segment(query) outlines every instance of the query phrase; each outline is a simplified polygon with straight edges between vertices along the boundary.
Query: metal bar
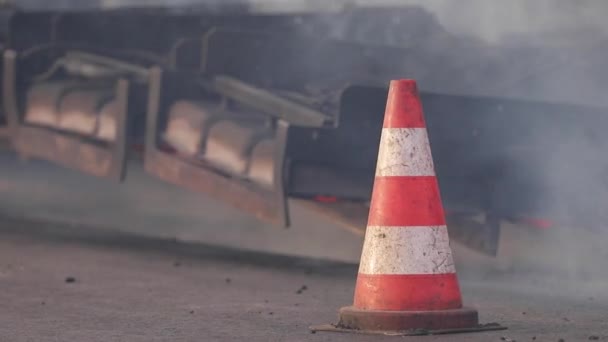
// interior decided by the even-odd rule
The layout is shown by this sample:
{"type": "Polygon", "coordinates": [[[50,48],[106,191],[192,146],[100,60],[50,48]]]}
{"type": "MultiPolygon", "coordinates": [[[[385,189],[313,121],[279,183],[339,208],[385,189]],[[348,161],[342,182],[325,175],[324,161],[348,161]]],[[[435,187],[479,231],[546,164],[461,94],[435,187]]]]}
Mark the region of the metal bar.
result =
{"type": "Polygon", "coordinates": [[[206,73],[207,69],[208,60],[208,56],[210,41],[210,39],[217,30],[217,28],[216,27],[212,27],[206,32],[204,34],[201,41],[201,53],[200,70],[202,73],[206,73]]]}
{"type": "Polygon", "coordinates": [[[276,153],[275,157],[273,186],[275,191],[278,208],[277,209],[277,214],[284,227],[290,227],[289,210],[285,188],[285,160],[287,143],[289,127],[288,123],[282,120],[278,120],[275,139],[276,153]]]}
{"type": "Polygon", "coordinates": [[[126,79],[119,79],[116,86],[116,102],[117,100],[119,110],[116,119],[116,125],[117,133],[116,138],[111,147],[112,155],[112,165],[108,175],[119,182],[124,180],[127,160],[127,149],[128,111],[129,83],[126,79]]]}
{"type": "Polygon", "coordinates": [[[168,53],[167,54],[167,58],[168,62],[167,65],[170,70],[175,70],[177,69],[177,65],[178,53],[179,49],[188,42],[192,40],[191,38],[180,38],[175,41],[175,42],[170,48],[168,53]]]}
{"type": "Polygon", "coordinates": [[[93,63],[97,63],[103,65],[115,68],[135,75],[141,79],[146,80],[148,76],[148,69],[144,67],[139,66],[135,64],[125,62],[112,58],[95,54],[85,52],[77,51],[68,51],[65,55],[65,59],[71,59],[88,61],[93,63]]]}
{"type": "Polygon", "coordinates": [[[213,85],[214,90],[229,98],[251,107],[287,121],[292,125],[310,127],[323,127],[331,118],[320,112],[298,104],[276,95],[268,91],[261,89],[227,76],[219,76],[214,78],[213,85]]]}
{"type": "Polygon", "coordinates": [[[7,50],[4,54],[3,67],[3,71],[4,75],[3,80],[3,106],[4,112],[7,117],[7,124],[10,138],[13,139],[16,137],[20,124],[20,122],[17,105],[16,88],[16,61],[17,55],[15,51],[11,50],[7,50]]]}
{"type": "Polygon", "coordinates": [[[59,13],[57,14],[53,14],[51,20],[51,25],[50,40],[53,44],[54,43],[58,40],[58,25],[59,27],[61,21],[64,17],[64,13],[59,13]]]}
{"type": "Polygon", "coordinates": [[[160,95],[162,83],[162,70],[158,67],[152,67],[149,72],[148,97],[146,122],[144,160],[147,161],[152,158],[152,153],[157,151],[157,144],[156,144],[158,124],[158,119],[160,108],[160,95]]]}

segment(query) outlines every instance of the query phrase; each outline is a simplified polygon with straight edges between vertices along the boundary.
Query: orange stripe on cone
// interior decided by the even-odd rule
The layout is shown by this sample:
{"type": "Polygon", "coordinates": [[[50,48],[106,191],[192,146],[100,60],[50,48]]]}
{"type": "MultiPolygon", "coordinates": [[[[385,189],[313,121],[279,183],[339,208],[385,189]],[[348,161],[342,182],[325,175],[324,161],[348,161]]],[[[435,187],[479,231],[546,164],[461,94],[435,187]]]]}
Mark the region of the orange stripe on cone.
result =
{"type": "Polygon", "coordinates": [[[427,275],[371,275],[359,274],[356,287],[354,303],[355,307],[368,310],[387,310],[391,311],[402,310],[433,310],[454,309],[462,307],[462,301],[456,274],[427,275]]]}
{"type": "Polygon", "coordinates": [[[392,177],[376,177],[374,185],[368,221],[368,226],[428,226],[445,225],[445,217],[441,203],[439,188],[435,176],[409,177],[390,176],[392,177]]]}
{"type": "Polygon", "coordinates": [[[425,128],[426,126],[423,114],[422,104],[420,100],[416,82],[412,80],[402,80],[398,81],[391,81],[384,120],[383,128],[425,128]]]}

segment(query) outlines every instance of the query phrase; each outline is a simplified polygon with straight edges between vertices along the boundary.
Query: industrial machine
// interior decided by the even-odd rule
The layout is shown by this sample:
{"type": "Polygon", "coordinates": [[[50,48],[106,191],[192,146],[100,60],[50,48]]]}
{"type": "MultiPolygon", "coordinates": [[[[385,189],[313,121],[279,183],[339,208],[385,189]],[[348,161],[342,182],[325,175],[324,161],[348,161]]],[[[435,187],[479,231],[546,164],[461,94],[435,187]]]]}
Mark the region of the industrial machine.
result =
{"type": "MultiPolygon", "coordinates": [[[[182,6],[138,6],[100,3],[62,8],[17,1],[3,10],[2,115],[0,125],[15,151],[24,158],[41,158],[95,176],[128,182],[127,158],[140,160],[148,174],[190,190],[205,193],[277,226],[289,227],[289,205],[302,205],[337,222],[356,234],[364,233],[389,80],[415,76],[420,57],[413,54],[411,49],[383,43],[370,44],[350,39],[332,38],[330,23],[354,20],[344,12],[273,14],[253,14],[245,4],[182,6]]],[[[486,254],[496,254],[501,222],[514,221],[542,227],[571,217],[572,212],[589,218],[588,213],[566,201],[549,206],[547,201],[556,197],[543,177],[556,159],[568,158],[577,166],[580,155],[556,153],[555,145],[585,137],[602,140],[602,127],[608,119],[603,109],[498,98],[462,96],[422,91],[422,96],[432,147],[452,238],[486,254]],[[594,117],[590,124],[578,124],[574,116],[594,117]]],[[[584,164],[585,170],[606,171],[602,160],[584,164]]],[[[367,10],[350,9],[363,16],[367,10]]],[[[385,12],[369,11],[380,18],[385,12]]]]}

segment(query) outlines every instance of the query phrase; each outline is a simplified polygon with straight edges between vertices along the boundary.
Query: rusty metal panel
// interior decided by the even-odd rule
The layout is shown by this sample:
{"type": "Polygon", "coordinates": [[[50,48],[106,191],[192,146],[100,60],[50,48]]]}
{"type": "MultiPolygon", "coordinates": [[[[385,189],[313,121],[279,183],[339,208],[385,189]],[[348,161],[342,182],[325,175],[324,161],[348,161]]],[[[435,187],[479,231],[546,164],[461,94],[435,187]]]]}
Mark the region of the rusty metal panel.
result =
{"type": "Polygon", "coordinates": [[[275,198],[271,192],[267,192],[260,189],[256,189],[254,185],[239,180],[226,177],[200,166],[184,161],[177,157],[161,151],[146,152],[145,171],[167,182],[199,192],[211,195],[215,198],[228,203],[239,209],[253,214],[256,218],[276,224],[283,224],[284,220],[278,206],[275,198]]]}
{"type": "Polygon", "coordinates": [[[152,68],[149,74],[148,107],[146,127],[144,167],[145,171],[167,182],[195,191],[210,195],[239,209],[252,214],[259,219],[283,226],[289,225],[287,204],[283,186],[284,145],[287,138],[288,124],[279,121],[276,139],[279,144],[284,144],[276,152],[278,156],[275,172],[274,189],[270,192],[248,181],[224,175],[201,163],[191,160],[187,161],[176,155],[165,152],[158,148],[157,136],[159,124],[158,119],[161,106],[161,100],[162,72],[160,68],[152,68]]]}
{"type": "Polygon", "coordinates": [[[17,75],[16,65],[17,55],[13,50],[5,51],[3,63],[4,67],[3,86],[3,107],[8,119],[8,133],[16,151],[23,156],[43,159],[99,177],[106,177],[120,181],[124,178],[127,153],[126,148],[127,114],[129,91],[129,82],[125,79],[119,79],[116,84],[115,95],[120,110],[117,117],[117,134],[116,141],[108,145],[85,140],[75,135],[40,127],[23,124],[17,103],[16,85],[17,75]]]}
{"type": "Polygon", "coordinates": [[[128,82],[124,80],[119,80],[116,91],[116,97],[121,109],[117,122],[117,140],[108,145],[85,141],[77,136],[43,128],[20,124],[16,129],[12,140],[17,152],[25,157],[41,158],[55,163],[99,177],[106,177],[119,181],[123,180],[125,171],[127,154],[126,147],[126,116],[128,92],[128,82]]]}
{"type": "Polygon", "coordinates": [[[113,156],[111,151],[105,148],[84,143],[77,138],[68,136],[42,128],[21,126],[14,140],[14,145],[17,151],[26,157],[30,157],[39,158],[55,162],[67,167],[85,172],[96,176],[103,177],[108,175],[112,168],[112,164],[113,156]]]}

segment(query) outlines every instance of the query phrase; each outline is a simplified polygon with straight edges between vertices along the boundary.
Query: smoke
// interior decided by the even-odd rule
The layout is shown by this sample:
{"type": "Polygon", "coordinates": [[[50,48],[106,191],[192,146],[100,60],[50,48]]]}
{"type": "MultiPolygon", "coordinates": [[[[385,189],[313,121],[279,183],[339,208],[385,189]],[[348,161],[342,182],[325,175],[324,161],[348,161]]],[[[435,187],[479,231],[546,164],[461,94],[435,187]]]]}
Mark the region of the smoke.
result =
{"type": "MultiPolygon", "coordinates": [[[[439,29],[433,30],[436,36],[425,34],[426,43],[419,44],[426,53],[437,53],[427,60],[441,60],[448,65],[437,66],[436,70],[444,73],[444,77],[434,76],[421,81],[424,88],[450,93],[491,96],[544,101],[554,103],[569,103],[589,106],[608,107],[608,80],[603,60],[608,51],[608,25],[603,18],[608,8],[608,3],[601,1],[512,1],[506,2],[474,0],[453,2],[436,0],[421,4],[432,14],[437,23],[451,36],[447,38],[439,29]]],[[[541,267],[547,270],[562,271],[577,281],[608,275],[602,261],[608,256],[604,246],[608,239],[607,218],[605,207],[608,202],[608,163],[604,156],[608,142],[605,131],[608,126],[608,110],[579,110],[574,107],[563,107],[561,112],[542,112],[530,113],[530,123],[539,121],[534,115],[544,117],[540,125],[535,126],[535,136],[525,155],[519,154],[504,160],[521,177],[536,180],[534,186],[545,190],[535,196],[536,207],[557,220],[558,225],[549,230],[532,234],[528,231],[516,230],[505,236],[512,240],[501,254],[517,268],[541,267]]],[[[523,137],[516,129],[510,129],[508,120],[502,120],[513,144],[523,137]]],[[[488,128],[498,126],[489,117],[484,123],[488,128]]],[[[522,120],[522,116],[514,116],[513,120],[522,120]]]]}
{"type": "MultiPolygon", "coordinates": [[[[604,58],[608,53],[608,23],[604,19],[608,6],[605,1],[555,0],[513,0],[509,1],[467,0],[414,0],[322,1],[256,0],[249,3],[251,12],[326,12],[327,16],[320,15],[317,23],[304,22],[302,29],[320,36],[375,45],[393,46],[408,49],[402,65],[405,76],[416,78],[422,89],[440,93],[497,97],[589,106],[608,107],[608,70],[604,66],[604,58]]],[[[608,145],[604,130],[608,125],[608,111],[584,109],[579,111],[578,107],[540,107],[529,113],[517,113],[511,117],[489,115],[483,119],[481,129],[498,136],[510,146],[497,144],[498,138],[490,136],[480,144],[495,145],[496,154],[470,152],[479,159],[474,165],[490,165],[496,160],[508,170],[504,175],[513,179],[497,179],[506,186],[498,189],[514,201],[529,203],[531,211],[556,220],[559,226],[540,232],[508,226],[499,258],[519,269],[541,268],[562,271],[576,279],[602,268],[601,260],[607,256],[602,247],[608,236],[604,206],[608,201],[608,166],[603,155],[608,145]],[[514,189],[508,185],[514,180],[525,186],[514,189]],[[506,193],[523,192],[511,198],[506,193]],[[526,127],[527,136],[519,127],[526,127]]],[[[484,145],[470,148],[482,150],[484,145]]]]}
{"type": "MultiPolygon", "coordinates": [[[[608,24],[604,19],[608,4],[603,1],[544,0],[538,1],[437,0],[417,1],[377,1],[356,2],[361,6],[384,5],[388,8],[369,10],[348,9],[340,19],[324,23],[328,28],[328,37],[374,45],[385,45],[408,48],[404,64],[405,76],[417,79],[423,90],[451,94],[472,95],[535,101],[562,105],[556,106],[537,106],[529,112],[516,113],[508,118],[488,114],[482,121],[482,130],[499,135],[509,146],[497,144],[490,136],[480,144],[496,145],[496,155],[479,154],[479,158],[498,159],[510,171],[504,173],[512,180],[498,179],[506,184],[515,179],[528,187],[514,190],[507,185],[500,192],[526,191],[513,198],[531,197],[523,200],[539,215],[545,215],[558,223],[544,232],[507,226],[499,260],[518,270],[541,269],[567,275],[578,281],[606,274],[602,261],[608,256],[604,246],[608,239],[606,205],[608,201],[608,163],[604,156],[608,142],[605,132],[608,122],[608,79],[604,59],[608,52],[608,24]],[[592,108],[573,107],[565,104],[596,107],[592,108]],[[397,3],[402,6],[390,8],[397,3]]],[[[478,160],[477,165],[489,164],[491,160],[478,160]]]]}
{"type": "MultiPolygon", "coordinates": [[[[248,1],[160,0],[82,0],[82,8],[138,6],[187,6],[204,3],[206,8],[229,4],[247,4],[247,11],[258,13],[344,12],[340,18],[321,19],[325,33],[320,36],[372,44],[409,48],[404,60],[407,76],[416,78],[422,89],[441,93],[486,96],[608,107],[608,69],[604,66],[608,48],[608,21],[604,20],[608,9],[608,2],[601,0],[457,0],[252,0],[248,1]],[[373,6],[386,7],[370,11],[356,10],[373,6]]],[[[519,177],[529,177],[539,184],[534,185],[547,190],[534,199],[540,210],[560,218],[563,227],[533,234],[525,230],[510,230],[506,237],[511,239],[501,253],[502,257],[519,264],[538,262],[556,269],[566,267],[573,275],[604,267],[598,263],[607,255],[602,245],[606,242],[605,205],[608,201],[608,169],[604,158],[608,145],[604,130],[608,125],[604,118],[573,111],[564,113],[534,113],[545,118],[536,128],[536,135],[525,155],[503,156],[519,177]],[[515,163],[523,158],[527,162],[515,163]]],[[[499,127],[510,134],[510,141],[517,142],[522,133],[510,128],[510,119],[488,117],[483,124],[489,129],[499,127]]],[[[24,7],[45,4],[50,8],[74,6],[75,1],[19,0],[24,7]]],[[[314,33],[315,25],[305,23],[302,29],[314,33]]],[[[522,120],[520,116],[511,120],[522,120]]]]}
{"type": "MultiPolygon", "coordinates": [[[[560,40],[571,40],[572,37],[555,37],[564,32],[608,32],[608,24],[604,19],[608,4],[601,0],[585,0],[581,1],[569,0],[537,0],[533,1],[521,0],[502,1],[492,0],[463,0],[459,1],[441,0],[429,0],[425,1],[415,0],[370,0],[358,2],[362,5],[411,5],[420,6],[435,14],[443,26],[451,32],[478,37],[489,43],[499,43],[503,40],[518,36],[529,38],[537,38],[539,43],[546,44],[552,41],[544,39],[553,36],[560,40]]],[[[580,35],[577,39],[591,39],[594,37],[580,35]]]]}

